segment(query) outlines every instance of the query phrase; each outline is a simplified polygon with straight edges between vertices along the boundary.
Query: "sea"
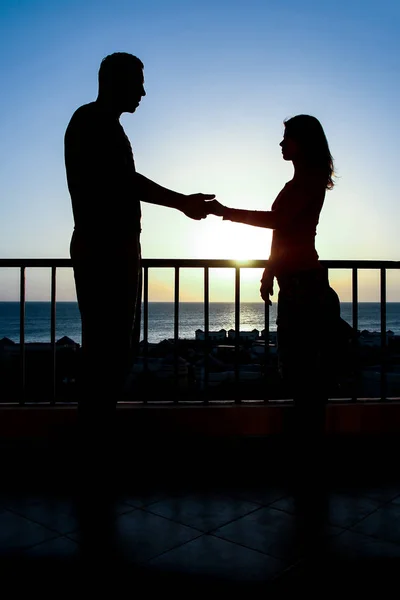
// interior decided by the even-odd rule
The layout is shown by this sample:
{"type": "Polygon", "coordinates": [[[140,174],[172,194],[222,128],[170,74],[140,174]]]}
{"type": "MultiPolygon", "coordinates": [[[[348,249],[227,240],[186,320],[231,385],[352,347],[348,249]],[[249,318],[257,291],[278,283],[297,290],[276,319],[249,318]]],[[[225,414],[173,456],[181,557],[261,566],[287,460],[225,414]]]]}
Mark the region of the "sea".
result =
{"type": "MultiPolygon", "coordinates": [[[[50,342],[51,330],[51,302],[32,302],[26,302],[25,317],[25,342],[50,342]]],[[[155,343],[174,337],[174,302],[150,302],[148,310],[148,338],[150,342],[155,343]]],[[[56,302],[56,341],[65,335],[81,345],[81,323],[77,302],[56,302]]],[[[200,302],[180,302],[179,307],[179,338],[188,339],[195,339],[196,329],[204,329],[204,304],[200,302]]],[[[0,341],[4,336],[15,342],[19,342],[20,319],[20,302],[0,302],[0,341]]],[[[235,305],[231,302],[211,302],[209,306],[209,330],[214,331],[235,329],[235,305]]],[[[251,303],[243,302],[240,306],[240,331],[249,331],[256,329],[261,332],[265,326],[264,315],[265,308],[264,303],[256,302],[251,303]]],[[[380,331],[380,304],[375,302],[363,302],[358,304],[358,330],[380,331]]],[[[400,302],[388,302],[386,313],[386,329],[400,335],[400,302]]],[[[352,325],[352,302],[341,302],[341,317],[352,325]]],[[[276,330],[276,312],[277,304],[270,306],[270,331],[276,330]]],[[[303,323],[306,331],[308,323],[303,323]]],[[[99,321],[99,329],[103,325],[99,321]]]]}

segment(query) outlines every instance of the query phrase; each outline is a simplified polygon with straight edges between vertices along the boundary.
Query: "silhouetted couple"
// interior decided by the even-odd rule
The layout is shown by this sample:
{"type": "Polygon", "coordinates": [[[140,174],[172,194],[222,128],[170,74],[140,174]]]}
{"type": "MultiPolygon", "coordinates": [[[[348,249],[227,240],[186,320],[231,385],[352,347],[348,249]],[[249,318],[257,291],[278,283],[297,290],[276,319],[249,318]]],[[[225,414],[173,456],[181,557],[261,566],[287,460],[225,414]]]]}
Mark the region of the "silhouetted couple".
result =
{"type": "Polygon", "coordinates": [[[99,68],[99,92],[96,100],[77,109],[71,119],[65,134],[65,163],[75,225],[70,248],[82,325],[82,367],[79,406],[80,420],[98,431],[114,417],[116,402],[121,398],[124,382],[139,340],[141,289],[141,252],[140,245],[141,215],[140,202],[144,201],[180,210],[190,218],[200,220],[211,214],[233,221],[273,230],[271,254],[261,282],[261,297],[269,303],[275,277],[279,285],[277,328],[280,373],[290,383],[295,401],[295,409],[306,437],[311,425],[314,432],[322,427],[326,396],[326,344],[340,314],[338,298],[329,284],[327,271],[320,264],[315,247],[316,230],[326,191],[333,187],[333,161],[322,126],[315,117],[300,114],[287,121],[281,146],[283,158],[294,163],[294,177],[282,189],[269,211],[242,210],[225,207],[209,194],[183,194],[164,188],[136,171],[131,145],[119,121],[122,112],[134,112],[145,95],[143,65],[138,58],[126,53],[115,53],[104,58],[99,68]]]}

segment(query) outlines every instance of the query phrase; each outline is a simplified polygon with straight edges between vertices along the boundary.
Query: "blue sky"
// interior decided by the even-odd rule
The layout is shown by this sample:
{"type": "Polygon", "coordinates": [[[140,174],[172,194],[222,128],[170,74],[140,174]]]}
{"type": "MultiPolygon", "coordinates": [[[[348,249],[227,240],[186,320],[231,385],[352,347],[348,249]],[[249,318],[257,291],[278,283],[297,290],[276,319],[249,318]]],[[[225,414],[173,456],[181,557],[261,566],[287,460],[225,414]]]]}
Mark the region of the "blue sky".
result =
{"type": "MultiPolygon", "coordinates": [[[[335,189],[327,194],[317,235],[317,249],[322,259],[399,259],[398,136],[400,129],[400,4],[390,1],[371,2],[359,0],[330,2],[300,1],[148,1],[3,0],[0,6],[0,67],[3,79],[0,106],[0,257],[68,257],[73,221],[63,162],[63,133],[75,108],[96,98],[98,68],[102,57],[117,50],[137,54],[144,61],[146,95],[135,115],[123,115],[121,121],[132,144],[138,170],[159,183],[185,193],[202,191],[216,194],[221,202],[231,206],[268,210],[281,187],[292,177],[291,165],[282,161],[279,147],[285,118],[301,113],[315,114],[324,126],[339,175],[335,189]]],[[[271,231],[220,221],[216,216],[195,223],[176,211],[143,203],[143,257],[172,258],[268,258],[271,231]]],[[[28,273],[28,298],[37,299],[49,297],[48,272],[28,273]]],[[[173,299],[168,277],[160,273],[153,277],[151,300],[173,299]]],[[[0,272],[0,299],[9,299],[18,290],[18,273],[0,272]]],[[[361,300],[376,300],[379,291],[378,278],[367,272],[361,276],[361,300]]],[[[60,299],[74,298],[71,273],[60,276],[60,299]]],[[[349,299],[349,274],[336,274],[333,282],[343,299],[349,299]]],[[[214,299],[230,300],[231,286],[222,276],[214,288],[214,299]]],[[[389,300],[400,300],[400,277],[389,275],[389,300]]],[[[258,301],[258,271],[250,280],[244,299],[258,301]]],[[[196,300],[200,283],[191,280],[181,299],[196,300]]]]}

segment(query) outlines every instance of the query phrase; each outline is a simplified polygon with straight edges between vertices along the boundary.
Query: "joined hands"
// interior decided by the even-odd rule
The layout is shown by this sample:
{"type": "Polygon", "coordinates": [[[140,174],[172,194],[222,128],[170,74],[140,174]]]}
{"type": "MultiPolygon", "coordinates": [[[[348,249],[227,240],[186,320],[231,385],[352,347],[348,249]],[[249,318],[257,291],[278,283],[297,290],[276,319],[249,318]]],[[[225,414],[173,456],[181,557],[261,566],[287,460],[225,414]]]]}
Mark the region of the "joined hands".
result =
{"type": "Polygon", "coordinates": [[[181,209],[184,214],[188,217],[196,220],[200,220],[205,218],[209,213],[207,207],[210,203],[209,201],[215,198],[215,194],[194,193],[196,194],[190,194],[185,196],[185,200],[184,205],[181,209]]]}
{"type": "Polygon", "coordinates": [[[197,220],[201,220],[212,214],[218,216],[223,217],[226,207],[217,201],[214,194],[208,194],[196,193],[196,194],[185,195],[185,203],[183,208],[181,209],[184,214],[190,218],[197,220]]]}
{"type": "Polygon", "coordinates": [[[221,217],[223,217],[227,208],[215,199],[206,203],[207,211],[207,215],[212,214],[221,217]]]}

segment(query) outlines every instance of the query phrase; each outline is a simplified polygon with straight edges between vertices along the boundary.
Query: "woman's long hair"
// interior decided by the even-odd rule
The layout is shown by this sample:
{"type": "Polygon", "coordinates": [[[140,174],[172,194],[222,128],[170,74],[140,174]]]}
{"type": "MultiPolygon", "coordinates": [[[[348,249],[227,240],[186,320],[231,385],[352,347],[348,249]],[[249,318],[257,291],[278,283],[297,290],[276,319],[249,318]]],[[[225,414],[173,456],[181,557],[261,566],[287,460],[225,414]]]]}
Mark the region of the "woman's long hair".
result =
{"type": "Polygon", "coordinates": [[[303,160],[310,168],[319,172],[324,178],[326,182],[326,188],[331,190],[334,186],[334,167],[333,158],[331,154],[326,136],[322,126],[318,119],[310,115],[300,114],[284,121],[285,131],[286,136],[296,141],[301,149],[303,160]]]}

